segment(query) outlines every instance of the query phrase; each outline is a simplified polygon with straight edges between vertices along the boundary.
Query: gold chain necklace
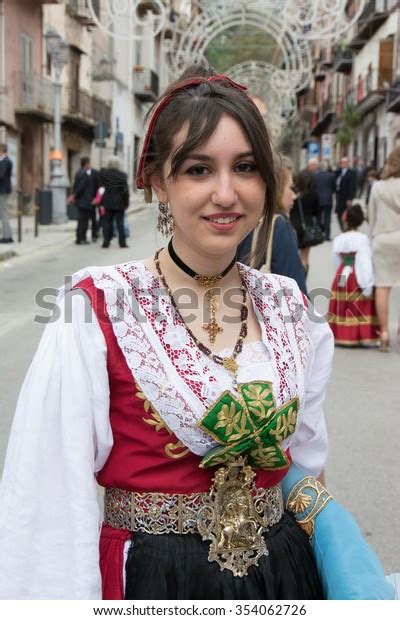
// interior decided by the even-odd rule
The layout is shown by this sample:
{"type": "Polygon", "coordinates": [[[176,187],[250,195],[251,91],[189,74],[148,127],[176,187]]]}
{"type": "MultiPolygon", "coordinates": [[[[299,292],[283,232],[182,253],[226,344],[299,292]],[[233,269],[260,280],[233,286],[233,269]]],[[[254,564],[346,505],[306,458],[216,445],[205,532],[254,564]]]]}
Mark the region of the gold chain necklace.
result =
{"type": "Polygon", "coordinates": [[[233,350],[232,355],[226,357],[222,357],[214,353],[199,340],[185,322],[174,299],[172,291],[168,285],[160,266],[159,255],[162,250],[158,250],[155,254],[154,259],[156,269],[161,281],[171,300],[171,302],[176,312],[185,326],[190,336],[200,350],[216,363],[222,366],[233,375],[235,387],[237,384],[237,377],[238,365],[236,359],[237,355],[242,351],[243,342],[247,335],[248,327],[247,328],[248,309],[246,304],[247,300],[247,291],[242,273],[239,268],[239,273],[241,280],[241,287],[242,299],[240,319],[241,319],[241,327],[239,335],[233,350]]]}
{"type": "Polygon", "coordinates": [[[219,308],[219,304],[215,297],[215,284],[219,281],[232,269],[236,262],[236,256],[231,262],[220,274],[208,276],[209,275],[199,275],[184,262],[176,253],[174,249],[172,239],[168,242],[168,252],[172,260],[178,267],[202,286],[208,289],[205,294],[208,305],[208,311],[211,319],[201,327],[207,332],[210,343],[214,344],[218,333],[223,333],[223,328],[217,323],[216,314],[219,308]]]}

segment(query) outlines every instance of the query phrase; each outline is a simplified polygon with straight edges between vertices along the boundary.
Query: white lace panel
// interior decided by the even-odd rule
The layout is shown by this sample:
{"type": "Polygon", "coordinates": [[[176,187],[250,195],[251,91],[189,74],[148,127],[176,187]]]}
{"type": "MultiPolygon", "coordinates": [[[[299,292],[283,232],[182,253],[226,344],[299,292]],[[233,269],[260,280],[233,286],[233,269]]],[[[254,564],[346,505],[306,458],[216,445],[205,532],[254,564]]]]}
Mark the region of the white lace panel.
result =
{"type": "MultiPolygon", "coordinates": [[[[96,287],[104,291],[108,314],[118,343],[136,382],[144,394],[174,434],[195,454],[202,455],[217,444],[196,426],[197,421],[222,392],[233,388],[232,377],[226,370],[200,351],[190,336],[180,316],[174,309],[168,296],[162,294],[159,282],[141,261],[107,268],[94,268],[80,276],[92,275],[96,287]]],[[[273,384],[277,407],[299,394],[298,380],[304,369],[302,363],[295,367],[295,356],[301,359],[300,353],[293,352],[292,347],[300,345],[301,335],[289,335],[285,326],[282,308],[272,306],[276,295],[271,283],[267,291],[260,286],[260,280],[267,281],[257,273],[249,269],[245,274],[246,283],[261,324],[263,335],[263,343],[251,343],[244,345],[242,353],[238,356],[239,372],[238,379],[242,382],[258,379],[269,380],[273,384]]]]}

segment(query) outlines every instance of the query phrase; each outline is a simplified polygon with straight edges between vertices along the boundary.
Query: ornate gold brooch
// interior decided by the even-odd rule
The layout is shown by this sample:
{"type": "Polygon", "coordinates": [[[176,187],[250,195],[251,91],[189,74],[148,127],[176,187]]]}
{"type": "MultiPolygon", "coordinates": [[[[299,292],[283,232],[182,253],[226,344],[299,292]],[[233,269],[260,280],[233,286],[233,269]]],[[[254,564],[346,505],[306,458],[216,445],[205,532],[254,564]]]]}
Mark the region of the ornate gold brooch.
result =
{"type": "Polygon", "coordinates": [[[280,520],[283,510],[281,492],[279,486],[268,489],[257,489],[254,483],[255,473],[247,463],[245,457],[239,457],[220,468],[216,471],[207,501],[199,510],[197,524],[198,530],[203,540],[211,540],[208,561],[216,561],[222,570],[226,569],[231,570],[234,576],[241,577],[247,575],[249,567],[257,565],[260,558],[268,555],[268,550],[262,533],[270,526],[280,520]],[[265,496],[269,493],[270,497],[265,496]]]}

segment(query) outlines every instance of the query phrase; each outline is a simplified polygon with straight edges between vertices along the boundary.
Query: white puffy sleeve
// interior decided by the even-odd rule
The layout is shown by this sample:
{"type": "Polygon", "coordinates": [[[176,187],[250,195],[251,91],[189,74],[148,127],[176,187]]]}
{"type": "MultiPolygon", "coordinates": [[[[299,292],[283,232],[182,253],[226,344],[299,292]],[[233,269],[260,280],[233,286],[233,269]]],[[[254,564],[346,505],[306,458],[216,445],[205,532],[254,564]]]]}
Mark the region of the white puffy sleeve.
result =
{"type": "Polygon", "coordinates": [[[101,587],[98,556],[100,513],[96,495],[95,472],[101,469],[107,459],[112,446],[112,435],[109,420],[109,389],[106,362],[106,344],[100,327],[87,298],[81,290],[66,295],[59,305],[60,315],[57,321],[47,325],[21,391],[10,437],[0,494],[0,599],[101,599],[101,587]]]}
{"type": "Polygon", "coordinates": [[[338,269],[342,262],[341,253],[343,251],[342,247],[342,243],[343,233],[334,238],[332,248],[333,260],[335,271],[338,269]]]}
{"type": "Polygon", "coordinates": [[[366,235],[360,235],[359,242],[359,247],[356,253],[355,260],[355,273],[358,284],[365,296],[371,296],[375,282],[373,265],[372,250],[370,242],[366,235]]]}
{"type": "Polygon", "coordinates": [[[331,329],[323,318],[317,315],[314,309],[308,320],[308,327],[311,340],[311,353],[309,366],[306,372],[304,406],[297,428],[290,446],[290,452],[294,463],[316,478],[324,468],[328,453],[328,440],[323,407],[327,384],[330,377],[334,347],[334,341],[331,329]]]}

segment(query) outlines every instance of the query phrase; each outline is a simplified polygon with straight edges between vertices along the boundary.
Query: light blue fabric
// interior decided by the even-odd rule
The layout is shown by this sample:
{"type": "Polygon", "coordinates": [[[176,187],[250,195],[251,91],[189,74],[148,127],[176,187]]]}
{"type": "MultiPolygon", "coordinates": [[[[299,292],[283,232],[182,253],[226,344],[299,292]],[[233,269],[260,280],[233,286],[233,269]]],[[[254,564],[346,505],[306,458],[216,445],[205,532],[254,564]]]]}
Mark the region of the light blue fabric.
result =
{"type": "MultiPolygon", "coordinates": [[[[329,600],[395,600],[395,594],[392,586],[386,579],[380,561],[370,547],[365,541],[358,526],[348,511],[337,502],[332,499],[315,519],[315,531],[312,540],[312,547],[325,598],[329,600]]],[[[288,473],[282,482],[282,488],[285,504],[290,491],[297,482],[308,475],[298,467],[292,465],[288,473]]]]}

